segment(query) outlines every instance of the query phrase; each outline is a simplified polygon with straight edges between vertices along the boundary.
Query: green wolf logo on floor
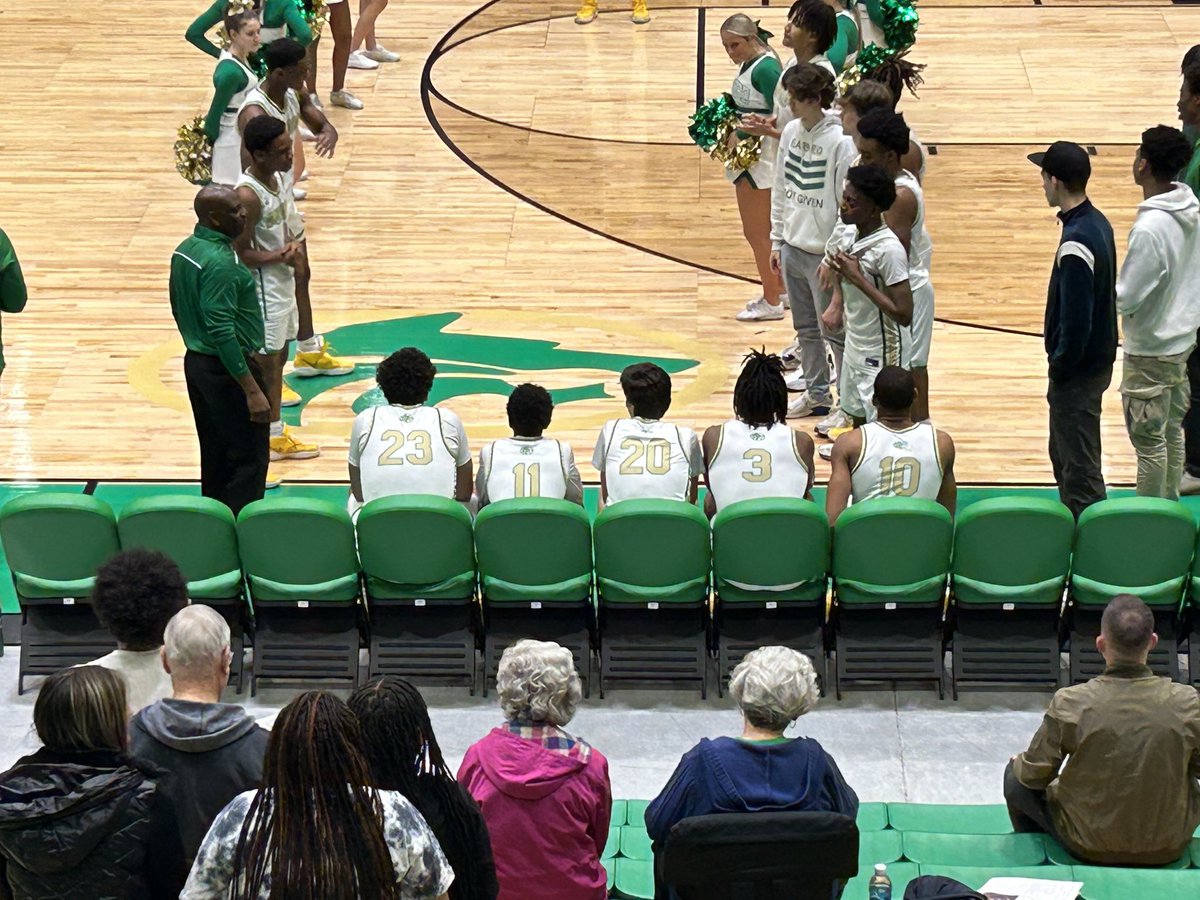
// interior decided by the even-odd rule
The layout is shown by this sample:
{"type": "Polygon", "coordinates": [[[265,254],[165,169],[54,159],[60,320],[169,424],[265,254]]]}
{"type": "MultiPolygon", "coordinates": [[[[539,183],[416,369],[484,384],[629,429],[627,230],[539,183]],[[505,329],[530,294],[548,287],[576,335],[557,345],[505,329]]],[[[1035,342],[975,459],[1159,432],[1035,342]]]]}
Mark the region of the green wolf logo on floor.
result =
{"type": "MultiPolygon", "coordinates": [[[[405,345],[418,347],[436,361],[439,376],[451,374],[459,377],[437,379],[428,401],[432,404],[459,396],[474,394],[508,395],[517,383],[530,377],[530,371],[555,371],[572,369],[603,370],[618,373],[632,363],[647,361],[656,363],[669,373],[684,372],[700,364],[696,359],[639,356],[565,349],[552,341],[470,334],[447,333],[443,330],[461,317],[461,313],[444,313],[353,324],[329,331],[324,335],[338,356],[365,358],[371,361],[357,363],[353,372],[343,376],[315,378],[291,378],[288,383],[303,397],[299,406],[283,410],[284,420],[298,426],[307,403],[326,391],[348,382],[363,381],[371,383],[352,403],[353,412],[387,403],[374,381],[376,363],[405,345]]],[[[610,396],[602,382],[549,390],[556,405],[610,396]]]]}

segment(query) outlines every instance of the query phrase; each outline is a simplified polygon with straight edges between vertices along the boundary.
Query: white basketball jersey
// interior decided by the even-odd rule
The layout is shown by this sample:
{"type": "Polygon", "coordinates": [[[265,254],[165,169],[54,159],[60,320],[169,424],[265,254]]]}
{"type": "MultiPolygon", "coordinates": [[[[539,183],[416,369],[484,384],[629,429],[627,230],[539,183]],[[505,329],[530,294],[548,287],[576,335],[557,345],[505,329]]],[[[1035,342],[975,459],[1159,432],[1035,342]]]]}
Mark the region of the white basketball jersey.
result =
{"type": "MultiPolygon", "coordinates": [[[[371,418],[363,423],[358,440],[358,462],[364,503],[386,495],[431,494],[454,499],[460,449],[451,445],[447,433],[454,434],[457,429],[444,420],[448,413],[435,407],[381,406],[360,414],[371,418]]],[[[350,463],[355,463],[353,446],[350,463]]]]}
{"type": "MultiPolygon", "coordinates": [[[[271,185],[262,184],[247,170],[238,178],[237,187],[250,187],[258,198],[260,205],[260,214],[254,229],[252,245],[256,250],[277,251],[285,247],[291,237],[289,225],[295,212],[294,201],[290,192],[284,188],[282,176],[278,173],[274,173],[271,185]]],[[[278,302],[295,301],[296,294],[294,269],[283,263],[274,263],[250,269],[254,274],[260,302],[264,307],[278,302]]]]}
{"type": "Polygon", "coordinates": [[[900,431],[894,431],[879,422],[869,422],[861,427],[862,447],[859,457],[852,470],[852,500],[856,503],[878,497],[913,497],[936,500],[942,486],[943,474],[934,425],[927,422],[918,423],[900,431]]]}
{"type": "Polygon", "coordinates": [[[569,449],[558,440],[543,437],[534,439],[514,437],[495,441],[484,448],[480,456],[481,481],[485,486],[488,502],[523,497],[539,497],[565,499],[567,491],[569,449]]]}
{"type": "Polygon", "coordinates": [[[610,421],[604,427],[593,458],[594,466],[604,474],[608,504],[636,498],[689,500],[689,480],[698,475],[702,467],[702,458],[697,437],[690,428],[668,424],[660,420],[629,418],[610,421]]]}
{"type": "Polygon", "coordinates": [[[294,140],[299,126],[300,116],[300,105],[299,98],[295,91],[290,88],[286,90],[284,107],[280,108],[267,94],[265,90],[261,85],[257,85],[247,93],[239,108],[239,112],[248,106],[256,106],[264,110],[266,114],[281,121],[286,125],[288,136],[294,140]]]}
{"type": "Polygon", "coordinates": [[[785,425],[752,427],[739,420],[731,420],[721,426],[720,437],[716,451],[708,466],[708,486],[718,509],[743,500],[776,497],[803,498],[810,485],[810,473],[796,452],[793,430],[785,425]]]}
{"type": "Polygon", "coordinates": [[[917,177],[907,170],[902,170],[895,181],[896,186],[906,188],[913,192],[917,202],[917,215],[912,227],[909,254],[909,279],[911,291],[915,292],[923,287],[929,282],[932,253],[932,241],[926,226],[924,194],[922,186],[917,177]]]}

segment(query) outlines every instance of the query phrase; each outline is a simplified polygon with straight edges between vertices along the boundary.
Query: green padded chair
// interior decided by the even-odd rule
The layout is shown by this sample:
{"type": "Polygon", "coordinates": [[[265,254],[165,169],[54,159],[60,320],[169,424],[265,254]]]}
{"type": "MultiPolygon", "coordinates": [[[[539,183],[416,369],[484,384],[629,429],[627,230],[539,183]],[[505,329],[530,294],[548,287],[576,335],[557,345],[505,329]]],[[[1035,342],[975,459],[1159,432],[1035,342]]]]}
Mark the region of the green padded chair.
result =
{"type": "Polygon", "coordinates": [[[887,803],[887,817],[891,827],[903,832],[922,832],[964,834],[989,834],[996,835],[1013,833],[1011,822],[1005,805],[930,804],[906,803],[887,803]]]}
{"type": "Polygon", "coordinates": [[[227,506],[215,499],[189,495],[165,495],[136,499],[124,507],[119,516],[117,527],[122,548],[143,547],[160,551],[175,561],[184,577],[190,602],[211,606],[229,623],[231,656],[230,681],[241,694],[244,676],[243,660],[245,635],[250,613],[246,600],[234,516],[227,506]]]}
{"type": "MultiPolygon", "coordinates": [[[[1194,556],[1189,579],[1189,588],[1187,592],[1190,601],[1187,607],[1187,617],[1190,621],[1191,628],[1188,640],[1189,650],[1189,670],[1192,684],[1200,689],[1200,552],[1196,552],[1194,556]]],[[[1197,549],[1200,550],[1200,535],[1198,535],[1197,549]]],[[[1200,860],[1196,865],[1200,868],[1200,860]]]]}
{"type": "Polygon", "coordinates": [[[701,509],[680,500],[626,500],[605,508],[597,517],[593,529],[596,581],[599,604],[601,661],[600,692],[602,697],[607,680],[635,680],[700,681],[702,698],[707,696],[708,598],[711,546],[709,524],[701,509]]]}
{"type": "Polygon", "coordinates": [[[1074,548],[1070,586],[1069,628],[1070,678],[1075,683],[1102,673],[1105,664],[1094,646],[1103,608],[1114,596],[1127,593],[1137,596],[1153,608],[1159,642],[1148,662],[1157,673],[1179,680],[1178,645],[1181,606],[1192,566],[1196,540],[1196,524],[1187,508],[1179,502],[1145,496],[1105,500],[1086,509],[1079,519],[1074,548]]]}
{"type": "Polygon", "coordinates": [[[877,864],[881,863],[890,864],[900,860],[903,855],[902,833],[892,829],[864,832],[860,828],[858,858],[861,867],[869,871],[877,864]]]}
{"type": "Polygon", "coordinates": [[[1200,896],[1200,870],[1165,870],[1138,868],[1122,868],[1074,866],[1072,870],[1072,880],[1082,882],[1084,886],[1081,893],[1082,900],[1163,900],[1194,900],[1200,896]]]}
{"type": "Polygon", "coordinates": [[[652,842],[644,825],[628,825],[622,826],[619,844],[619,853],[621,857],[642,860],[653,860],[652,842]]]}
{"type": "Polygon", "coordinates": [[[653,900],[655,895],[654,884],[654,861],[618,857],[613,861],[614,865],[612,896],[624,900],[653,900]]]}
{"type": "MultiPolygon", "coordinates": [[[[1074,866],[1089,866],[1087,862],[1074,856],[1070,851],[1053,837],[1047,834],[1043,836],[1048,861],[1055,866],[1063,868],[1074,866]]],[[[1192,854],[1190,846],[1176,860],[1155,868],[1174,870],[1191,868],[1192,864],[1192,854]]]]}
{"type": "Polygon", "coordinates": [[[1062,603],[1069,573],[1075,522],[1069,510],[1055,499],[1004,496],[974,503],[959,513],[955,526],[951,589],[953,601],[953,691],[955,698],[959,687],[1056,687],[1060,681],[1060,648],[1059,631],[1062,603]]]}
{"type": "Polygon", "coordinates": [[[484,621],[484,693],[495,676],[503,650],[522,637],[553,641],[571,650],[588,694],[590,689],[594,611],[592,592],[591,523],[585,510],[577,504],[554,498],[515,498],[492,503],[480,510],[475,523],[475,546],[479,569],[484,621]]]}
{"type": "Polygon", "coordinates": [[[253,502],[243,509],[236,520],[239,545],[250,598],[255,612],[254,657],[251,691],[255,693],[258,680],[347,681],[356,686],[359,680],[360,616],[360,577],[353,524],[344,506],[309,498],[273,498],[253,502]]]}
{"type": "Polygon", "coordinates": [[[409,678],[466,683],[474,693],[475,674],[476,572],[471,515],[459,501],[432,495],[389,496],[368,502],[359,512],[356,529],[369,621],[369,678],[389,674],[409,678]]]}
{"type": "Polygon", "coordinates": [[[948,510],[933,501],[910,498],[885,498],[852,505],[837,519],[833,543],[834,604],[831,611],[836,651],[835,687],[840,699],[842,682],[935,682],[941,696],[943,691],[944,604],[950,561],[953,526],[948,510]]]}
{"type": "Polygon", "coordinates": [[[881,831],[887,829],[889,825],[888,814],[888,804],[875,802],[860,803],[856,819],[856,823],[859,829],[860,833],[881,831]]]}
{"type": "Polygon", "coordinates": [[[645,814],[649,804],[652,801],[646,800],[629,799],[626,803],[626,816],[624,820],[624,824],[635,825],[645,828],[645,814]]]}
{"type": "Polygon", "coordinates": [[[718,692],[722,692],[731,670],[749,652],[763,645],[788,646],[809,656],[825,684],[826,678],[824,627],[829,559],[829,525],[823,511],[813,502],[790,497],[740,501],[724,508],[712,519],[713,583],[716,596],[715,629],[719,666],[718,692]]]}
{"type": "Polygon", "coordinates": [[[968,866],[1006,868],[1043,865],[1047,860],[1042,834],[1003,834],[995,835],[953,834],[922,832],[903,832],[903,848],[905,858],[922,866],[968,866]]]}
{"type": "Polygon", "coordinates": [[[21,649],[18,676],[18,693],[23,693],[25,677],[50,675],[60,669],[91,661],[115,649],[115,642],[96,617],[89,600],[97,569],[119,550],[115,516],[106,502],[88,495],[40,492],[16,497],[0,508],[0,532],[21,611],[21,649]]]}

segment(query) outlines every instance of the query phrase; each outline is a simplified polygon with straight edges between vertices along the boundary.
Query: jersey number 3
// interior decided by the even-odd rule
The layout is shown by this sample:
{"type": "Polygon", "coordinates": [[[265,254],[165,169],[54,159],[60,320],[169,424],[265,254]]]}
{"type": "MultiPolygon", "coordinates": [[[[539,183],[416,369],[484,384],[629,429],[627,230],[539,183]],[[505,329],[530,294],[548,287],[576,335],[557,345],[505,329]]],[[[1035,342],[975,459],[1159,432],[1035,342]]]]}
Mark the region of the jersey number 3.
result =
{"type": "Polygon", "coordinates": [[[772,456],[769,451],[752,447],[744,452],[743,458],[750,463],[751,471],[742,472],[742,476],[745,481],[753,483],[762,483],[770,480],[772,473],[772,456]]]}
{"type": "Polygon", "coordinates": [[[670,469],[670,443],[666,439],[656,438],[645,441],[634,438],[625,438],[620,445],[622,451],[630,451],[619,466],[619,475],[640,475],[647,472],[653,475],[666,475],[670,469]]]}
{"type": "Polygon", "coordinates": [[[406,434],[397,430],[387,430],[382,435],[382,439],[392,444],[379,455],[378,464],[382,466],[407,464],[416,465],[429,465],[433,459],[431,436],[428,431],[418,430],[406,434]],[[400,452],[409,447],[412,451],[402,456],[400,452]]]}

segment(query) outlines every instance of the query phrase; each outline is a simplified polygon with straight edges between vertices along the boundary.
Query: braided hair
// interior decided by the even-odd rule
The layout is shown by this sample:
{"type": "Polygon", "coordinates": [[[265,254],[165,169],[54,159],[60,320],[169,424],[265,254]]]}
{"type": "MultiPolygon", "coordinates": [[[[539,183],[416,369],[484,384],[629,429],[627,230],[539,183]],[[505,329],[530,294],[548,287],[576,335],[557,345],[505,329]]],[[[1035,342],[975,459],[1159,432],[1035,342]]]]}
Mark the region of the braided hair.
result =
{"type": "Polygon", "coordinates": [[[918,96],[917,90],[924,82],[921,72],[925,69],[925,65],[914,63],[907,58],[907,51],[887,56],[878,66],[864,74],[864,79],[884,84],[892,93],[894,106],[898,104],[905,89],[914,96],[918,96]]]}
{"type": "Polygon", "coordinates": [[[735,385],[733,399],[734,412],[738,419],[753,427],[769,426],[785,423],[788,403],[788,393],[783,374],[783,364],[780,356],[753,349],[743,358],[743,367],[735,385]]]}
{"type": "Polygon", "coordinates": [[[359,728],[355,716],[343,701],[328,692],[314,691],[301,694],[281,711],[272,730],[264,762],[262,787],[255,795],[239,834],[233,865],[231,899],[257,900],[264,883],[270,881],[270,896],[299,900],[356,900],[360,897],[399,899],[395,873],[385,837],[381,799],[371,786],[367,763],[361,752],[359,728]]]}
{"type": "Polygon", "coordinates": [[[469,898],[482,895],[484,878],[479,869],[478,835],[482,829],[478,812],[447,766],[435,736],[424,698],[410,682],[395,676],[382,676],[357,689],[348,700],[349,707],[359,719],[365,756],[369,764],[373,783],[381,789],[398,791],[410,801],[427,820],[456,875],[450,893],[451,898],[469,898]]]}

